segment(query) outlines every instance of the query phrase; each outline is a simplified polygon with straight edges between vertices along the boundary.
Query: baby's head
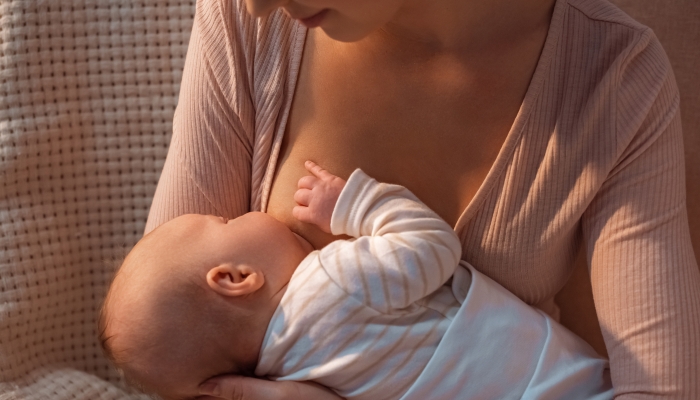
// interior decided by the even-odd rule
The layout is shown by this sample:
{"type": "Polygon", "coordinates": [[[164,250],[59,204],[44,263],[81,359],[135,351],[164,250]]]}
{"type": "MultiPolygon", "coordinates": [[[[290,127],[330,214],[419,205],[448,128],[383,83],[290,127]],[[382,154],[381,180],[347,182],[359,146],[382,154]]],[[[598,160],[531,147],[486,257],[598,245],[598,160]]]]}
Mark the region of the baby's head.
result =
{"type": "Polygon", "coordinates": [[[146,391],[156,393],[165,398],[179,399],[196,397],[201,383],[214,376],[228,373],[246,375],[253,374],[267,326],[296,267],[311,250],[310,245],[292,232],[283,224],[264,213],[249,213],[228,222],[220,217],[190,214],[179,217],[161,226],[140,240],[128,255],[115,277],[104,302],[99,324],[101,340],[107,354],[129,379],[146,391]]]}

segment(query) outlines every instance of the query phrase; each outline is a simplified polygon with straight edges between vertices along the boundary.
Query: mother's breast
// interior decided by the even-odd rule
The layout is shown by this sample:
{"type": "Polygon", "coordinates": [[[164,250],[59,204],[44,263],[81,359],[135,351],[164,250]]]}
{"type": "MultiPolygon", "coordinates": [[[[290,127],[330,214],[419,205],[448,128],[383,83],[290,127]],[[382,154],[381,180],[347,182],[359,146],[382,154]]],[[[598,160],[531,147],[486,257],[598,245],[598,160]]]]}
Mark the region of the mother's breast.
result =
{"type": "Polygon", "coordinates": [[[492,75],[500,75],[490,70],[483,71],[471,65],[458,63],[430,63],[409,69],[393,60],[376,59],[353,47],[340,50],[337,43],[330,43],[310,30],[269,197],[267,211],[319,247],[333,240],[332,236],[324,234],[314,227],[303,225],[293,219],[291,212],[295,204],[293,196],[298,180],[307,173],[303,167],[304,160],[312,160],[339,177],[346,178],[358,167],[379,181],[404,185],[453,227],[482,183],[495,159],[518,111],[530,75],[509,83],[508,90],[494,90],[492,75]]]}
{"type": "Polygon", "coordinates": [[[408,188],[422,201],[450,224],[454,226],[462,212],[482,182],[491,164],[478,162],[479,157],[471,157],[468,149],[453,150],[455,146],[464,147],[462,143],[451,143],[444,139],[435,141],[436,135],[419,135],[409,132],[400,137],[397,132],[385,131],[381,134],[356,125],[351,132],[348,127],[337,127],[332,130],[308,129],[301,133],[287,135],[282,145],[266,211],[312,243],[317,249],[336,239],[331,235],[321,232],[317,227],[301,223],[292,216],[292,210],[296,203],[293,198],[299,178],[309,174],[304,167],[305,160],[312,160],[339,177],[347,179],[356,168],[360,168],[369,175],[381,182],[398,184],[408,188]],[[445,147],[453,147],[451,151],[445,147]]]}

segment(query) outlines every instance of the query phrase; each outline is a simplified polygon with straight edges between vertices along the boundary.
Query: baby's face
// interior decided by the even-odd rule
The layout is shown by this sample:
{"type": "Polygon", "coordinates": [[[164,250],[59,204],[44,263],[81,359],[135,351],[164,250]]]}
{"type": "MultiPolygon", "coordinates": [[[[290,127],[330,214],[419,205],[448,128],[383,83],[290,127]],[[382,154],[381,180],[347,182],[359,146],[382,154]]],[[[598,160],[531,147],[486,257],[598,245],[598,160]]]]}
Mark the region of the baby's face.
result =
{"type": "Polygon", "coordinates": [[[249,374],[254,371],[267,324],[278,303],[266,304],[288,281],[296,267],[308,252],[286,226],[263,213],[252,213],[230,221],[215,216],[187,215],[172,220],[144,238],[130,253],[112,286],[107,308],[109,313],[106,335],[112,337],[110,345],[118,365],[123,369],[127,377],[143,389],[169,399],[197,398],[199,385],[208,379],[221,374],[249,374]],[[241,263],[262,267],[266,284],[256,293],[243,299],[226,298],[210,289],[206,273],[216,266],[241,263]]]}

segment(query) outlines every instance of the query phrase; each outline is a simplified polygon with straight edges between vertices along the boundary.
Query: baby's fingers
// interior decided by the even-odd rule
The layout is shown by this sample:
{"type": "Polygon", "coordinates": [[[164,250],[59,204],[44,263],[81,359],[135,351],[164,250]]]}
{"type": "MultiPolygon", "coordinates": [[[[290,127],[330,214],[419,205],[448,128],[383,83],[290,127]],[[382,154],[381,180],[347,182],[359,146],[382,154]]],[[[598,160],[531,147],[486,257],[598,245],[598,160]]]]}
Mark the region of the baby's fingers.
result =
{"type": "Polygon", "coordinates": [[[311,223],[313,223],[313,216],[312,212],[309,207],[303,206],[295,206],[292,211],[292,215],[297,219],[302,222],[311,223]]]}
{"type": "Polygon", "coordinates": [[[284,398],[284,387],[277,385],[273,382],[260,379],[236,376],[225,376],[214,381],[210,381],[200,387],[200,394],[208,395],[210,396],[201,396],[197,399],[254,400],[260,400],[267,399],[271,400],[284,398]]]}
{"type": "Polygon", "coordinates": [[[301,189],[313,189],[315,186],[319,181],[318,177],[312,176],[307,175],[299,179],[298,184],[298,188],[301,189]]]}
{"type": "Polygon", "coordinates": [[[312,191],[308,189],[300,189],[295,192],[294,196],[294,200],[299,204],[303,206],[308,206],[311,200],[312,195],[312,191]]]}
{"type": "Polygon", "coordinates": [[[319,400],[337,400],[341,398],[329,390],[319,385],[311,383],[289,381],[275,382],[261,379],[228,375],[211,380],[200,386],[200,394],[207,395],[198,397],[196,399],[209,400],[304,400],[310,399],[319,400]]]}
{"type": "Polygon", "coordinates": [[[312,161],[311,162],[310,160],[305,162],[305,167],[306,169],[317,177],[321,179],[329,179],[335,177],[335,176],[324,169],[312,161]]]}

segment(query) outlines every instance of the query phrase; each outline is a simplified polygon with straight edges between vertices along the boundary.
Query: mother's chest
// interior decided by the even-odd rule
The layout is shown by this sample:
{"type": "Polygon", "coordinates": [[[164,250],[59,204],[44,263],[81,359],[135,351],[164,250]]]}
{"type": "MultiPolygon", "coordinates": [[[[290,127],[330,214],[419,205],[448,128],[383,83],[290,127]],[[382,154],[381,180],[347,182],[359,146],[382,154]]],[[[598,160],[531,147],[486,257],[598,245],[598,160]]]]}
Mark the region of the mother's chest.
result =
{"type": "Polygon", "coordinates": [[[593,142],[572,126],[562,127],[558,119],[559,111],[543,102],[529,112],[538,118],[523,119],[516,132],[509,132],[518,113],[529,81],[527,73],[519,80],[496,85],[489,81],[455,77],[442,86],[439,79],[433,79],[428,87],[408,77],[398,77],[384,71],[370,71],[358,66],[344,69],[339,65],[317,70],[308,58],[303,63],[275,170],[267,208],[268,212],[308,239],[318,248],[335,239],[313,227],[301,224],[292,217],[297,179],[307,174],[302,163],[309,158],[338,176],[347,177],[357,167],[379,180],[406,186],[449,223],[456,227],[462,239],[465,259],[528,302],[535,303],[552,296],[566,281],[580,239],[579,226],[580,217],[601,179],[600,171],[591,167],[584,146],[593,142]],[[469,204],[468,214],[459,219],[469,204]]]}
{"type": "MultiPolygon", "coordinates": [[[[270,195],[269,211],[284,214],[293,204],[289,200],[298,179],[305,174],[302,163],[309,158],[338,176],[347,177],[356,168],[360,168],[378,180],[405,185],[449,223],[454,225],[481,185],[496,157],[518,112],[524,89],[495,91],[487,78],[475,79],[466,72],[457,73],[452,66],[414,76],[410,69],[391,68],[392,62],[387,60],[377,63],[383,68],[375,68],[362,63],[348,65],[353,59],[345,54],[334,57],[323,56],[324,51],[312,51],[307,48],[301,68],[270,195]],[[444,74],[451,74],[450,79],[446,80],[444,74]]],[[[430,66],[420,70],[431,71],[430,66]]]]}
{"type": "Polygon", "coordinates": [[[488,124],[473,113],[457,110],[458,104],[444,107],[419,96],[410,99],[408,94],[395,93],[391,95],[375,89],[345,92],[339,89],[332,90],[336,95],[319,96],[306,90],[300,81],[282,143],[270,194],[267,211],[307,238],[318,248],[333,239],[310,227],[300,224],[293,219],[290,212],[294,206],[293,195],[299,178],[307,174],[303,167],[304,160],[312,160],[336,175],[347,178],[356,168],[360,168],[379,181],[399,184],[408,188],[449,223],[454,226],[482,183],[495,159],[512,121],[502,118],[488,124]]]}

